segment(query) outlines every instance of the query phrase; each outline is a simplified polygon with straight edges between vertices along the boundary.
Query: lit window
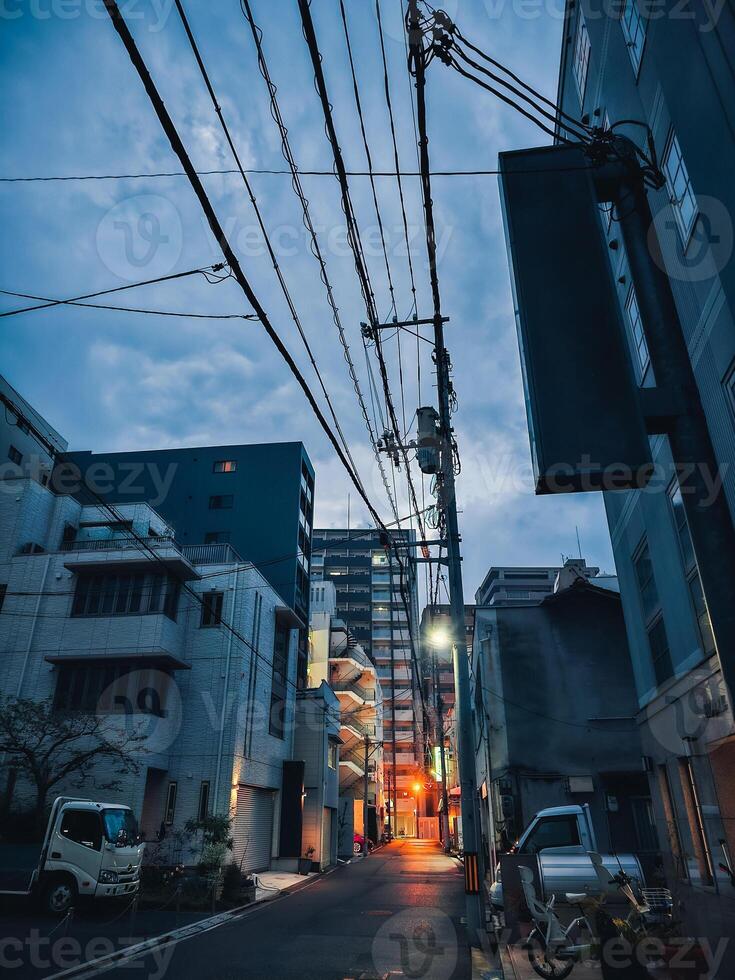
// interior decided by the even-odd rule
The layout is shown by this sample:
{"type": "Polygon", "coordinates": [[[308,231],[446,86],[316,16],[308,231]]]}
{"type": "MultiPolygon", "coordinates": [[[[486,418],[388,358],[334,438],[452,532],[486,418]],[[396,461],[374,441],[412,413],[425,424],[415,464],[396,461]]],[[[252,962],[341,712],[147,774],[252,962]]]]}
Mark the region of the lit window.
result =
{"type": "Polygon", "coordinates": [[[577,86],[581,106],[583,104],[586,87],[591,49],[588,31],[583,15],[580,10],[574,45],[574,52],[572,68],[577,86]]]}
{"type": "Polygon", "coordinates": [[[621,26],[631,60],[636,74],[639,70],[646,36],[646,23],[641,16],[637,0],[624,0],[624,4],[621,19],[621,26]]]}
{"type": "Polygon", "coordinates": [[[213,463],[213,472],[218,473],[225,473],[236,472],[237,468],[237,460],[220,460],[213,463]]]}
{"type": "Polygon", "coordinates": [[[686,166],[684,162],[680,145],[674,132],[672,130],[662,162],[662,166],[669,196],[683,242],[687,243],[697,215],[697,205],[686,166]]]}
{"type": "Polygon", "coordinates": [[[634,288],[630,288],[625,306],[625,310],[630,332],[630,338],[634,354],[635,365],[639,383],[643,381],[650,364],[650,359],[636,294],[634,288]]]}

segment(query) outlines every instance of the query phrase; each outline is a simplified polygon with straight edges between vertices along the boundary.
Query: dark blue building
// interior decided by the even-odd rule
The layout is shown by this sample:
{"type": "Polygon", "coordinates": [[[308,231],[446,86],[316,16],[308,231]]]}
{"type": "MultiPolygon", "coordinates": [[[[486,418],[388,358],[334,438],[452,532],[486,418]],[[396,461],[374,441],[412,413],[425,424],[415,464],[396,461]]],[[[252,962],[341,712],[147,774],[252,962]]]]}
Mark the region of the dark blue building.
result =
{"type": "MultiPolygon", "coordinates": [[[[148,502],[172,525],[180,544],[193,545],[228,543],[245,559],[252,562],[305,624],[301,632],[299,677],[305,679],[314,485],[314,469],[302,443],[294,442],[109,453],[73,452],[64,456],[65,479],[73,479],[75,467],[99,496],[111,503],[148,502]]],[[[90,503],[89,492],[81,489],[77,495],[90,503]]]]}

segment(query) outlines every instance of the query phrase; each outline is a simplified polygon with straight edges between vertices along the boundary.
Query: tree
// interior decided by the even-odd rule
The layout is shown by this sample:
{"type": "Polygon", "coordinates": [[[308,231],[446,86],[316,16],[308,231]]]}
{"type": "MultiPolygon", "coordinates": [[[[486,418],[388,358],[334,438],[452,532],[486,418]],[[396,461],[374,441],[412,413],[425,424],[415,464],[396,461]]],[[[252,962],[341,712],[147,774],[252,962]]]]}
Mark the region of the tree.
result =
{"type": "Polygon", "coordinates": [[[47,801],[50,791],[70,784],[78,788],[92,787],[97,791],[116,791],[122,783],[118,777],[128,773],[137,773],[139,766],[136,756],[145,751],[141,744],[147,737],[138,731],[130,731],[121,716],[57,712],[48,703],[22,699],[0,701],[0,752],[4,755],[5,767],[15,771],[18,777],[26,777],[35,790],[34,816],[37,830],[43,826],[47,801]],[[100,781],[97,766],[104,764],[106,772],[114,772],[116,777],[100,781]]]}

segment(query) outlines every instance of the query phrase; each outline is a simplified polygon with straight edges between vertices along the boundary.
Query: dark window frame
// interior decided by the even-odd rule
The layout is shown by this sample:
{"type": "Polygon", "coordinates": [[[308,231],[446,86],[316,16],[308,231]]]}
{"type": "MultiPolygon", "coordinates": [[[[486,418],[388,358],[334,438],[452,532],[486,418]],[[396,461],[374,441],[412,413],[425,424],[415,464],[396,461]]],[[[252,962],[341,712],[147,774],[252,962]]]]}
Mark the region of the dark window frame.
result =
{"type": "Polygon", "coordinates": [[[166,792],[163,821],[165,826],[172,826],[174,822],[175,818],[176,805],[177,801],[178,785],[177,781],[169,781],[166,792]]]}
{"type": "Polygon", "coordinates": [[[215,628],[220,626],[222,622],[222,614],[224,598],[224,591],[213,590],[202,594],[200,624],[200,628],[215,628]]]}
{"type": "Polygon", "coordinates": [[[210,495],[208,509],[213,510],[226,510],[233,509],[234,505],[234,494],[218,494],[216,495],[210,495]]]}
{"type": "Polygon", "coordinates": [[[17,465],[21,465],[23,458],[23,454],[15,446],[11,444],[8,451],[8,458],[13,464],[17,465]]]}

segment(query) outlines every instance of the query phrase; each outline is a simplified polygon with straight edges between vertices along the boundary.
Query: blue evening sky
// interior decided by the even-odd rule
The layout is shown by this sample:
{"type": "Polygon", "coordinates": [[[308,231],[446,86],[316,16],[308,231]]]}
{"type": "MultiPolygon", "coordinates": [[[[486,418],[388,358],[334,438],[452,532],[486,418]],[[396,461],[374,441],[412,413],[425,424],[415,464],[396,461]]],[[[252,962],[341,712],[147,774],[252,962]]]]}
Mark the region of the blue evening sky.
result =
{"type": "MultiPolygon", "coordinates": [[[[344,526],[349,483],[298,388],[259,324],[239,319],[186,319],[64,307],[5,318],[0,336],[3,374],[77,449],[116,450],[278,440],[303,440],[317,471],[316,524],[344,526]]],[[[440,279],[459,404],[455,422],[463,466],[458,485],[468,599],[491,564],[554,564],[577,551],[576,526],[588,562],[614,568],[600,496],[534,497],[497,177],[435,177],[434,182],[440,279]]],[[[118,36],[98,0],[4,0],[0,5],[3,139],[0,176],[147,173],[180,169],[118,36]]],[[[220,257],[185,177],[0,185],[3,225],[0,288],[51,297],[68,297],[214,263],[220,257]]],[[[387,520],[387,503],[288,176],[259,175],[251,178],[280,262],[366,485],[387,520]]],[[[249,30],[237,0],[186,0],[187,14],[245,167],[282,168],[284,164],[249,30]]],[[[171,0],[126,0],[129,25],[198,170],[232,168],[233,164],[171,0]]],[[[432,169],[494,169],[500,150],[540,144],[548,139],[521,116],[436,61],[427,70],[432,169]]],[[[468,36],[549,96],[556,92],[563,0],[453,0],[446,7],[468,36]]],[[[296,158],[301,168],[331,170],[331,158],[295,0],[252,0],[296,158]]],[[[239,175],[205,177],[206,188],[259,296],[305,374],[317,386],[280,290],[239,175]]],[[[366,398],[369,391],[359,325],[366,315],[346,242],[337,182],[330,176],[302,178],[366,398]]],[[[375,168],[393,168],[373,0],[345,0],[375,168]]],[[[340,143],[349,169],[365,169],[337,0],[313,0],[312,7],[340,143]]],[[[233,280],[212,286],[199,276],[116,294],[106,302],[172,311],[248,313],[244,298],[233,280]]],[[[415,170],[416,156],[399,0],[381,0],[402,167],[415,170]]],[[[410,314],[411,296],[395,179],[379,178],[378,187],[400,317],[410,314]]],[[[391,312],[368,180],[356,176],[350,183],[381,316],[391,312]]],[[[431,312],[417,179],[406,178],[406,197],[421,316],[431,312]]],[[[404,335],[401,346],[407,426],[417,404],[416,341],[404,335]]],[[[421,344],[421,404],[436,400],[429,344],[421,344]]],[[[401,418],[397,341],[387,336],[384,347],[401,418]]],[[[352,525],[366,521],[366,511],[352,492],[352,525]]],[[[401,513],[408,513],[402,474],[397,474],[401,513]]],[[[1,296],[3,310],[26,304],[1,296]]]]}

